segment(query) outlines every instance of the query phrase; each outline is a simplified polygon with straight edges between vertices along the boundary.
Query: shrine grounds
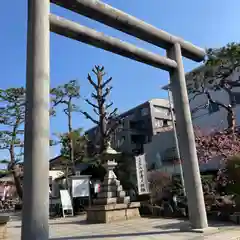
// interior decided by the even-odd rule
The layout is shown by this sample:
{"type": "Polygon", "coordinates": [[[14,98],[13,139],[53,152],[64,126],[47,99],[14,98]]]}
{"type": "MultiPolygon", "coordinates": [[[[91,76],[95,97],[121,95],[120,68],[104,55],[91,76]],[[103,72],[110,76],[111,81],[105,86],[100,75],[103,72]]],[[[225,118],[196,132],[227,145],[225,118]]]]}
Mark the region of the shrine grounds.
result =
{"type": "MultiPolygon", "coordinates": [[[[188,222],[183,220],[173,219],[151,218],[140,218],[133,220],[122,221],[111,224],[87,224],[85,220],[87,216],[83,215],[81,216],[53,219],[49,219],[50,237],[51,240],[98,240],[102,239],[111,240],[142,240],[167,239],[188,240],[186,239],[195,240],[219,240],[223,239],[228,240],[235,240],[240,239],[240,227],[232,224],[221,222],[222,223],[210,222],[211,230],[203,234],[203,233],[190,232],[186,230],[188,222]],[[178,229],[185,229],[185,231],[181,231],[178,229]]],[[[21,232],[21,215],[16,215],[11,217],[11,221],[8,224],[9,240],[20,240],[21,232]]]]}

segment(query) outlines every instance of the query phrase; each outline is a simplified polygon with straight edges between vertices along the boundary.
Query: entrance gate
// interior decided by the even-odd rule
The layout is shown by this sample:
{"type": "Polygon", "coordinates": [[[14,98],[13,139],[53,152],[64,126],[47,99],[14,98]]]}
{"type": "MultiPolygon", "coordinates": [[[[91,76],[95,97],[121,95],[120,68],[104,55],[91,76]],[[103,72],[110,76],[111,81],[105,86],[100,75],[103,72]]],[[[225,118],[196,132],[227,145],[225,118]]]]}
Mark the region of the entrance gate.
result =
{"type": "Polygon", "coordinates": [[[97,0],[51,0],[51,2],[133,36],[152,44],[165,49],[168,57],[164,57],[120,40],[103,34],[94,30],[50,13],[50,0],[28,0],[28,21],[26,99],[25,143],[24,158],[24,190],[22,240],[33,239],[49,240],[48,222],[49,202],[48,188],[49,156],[49,93],[50,89],[49,68],[49,41],[50,31],[58,34],[111,52],[149,65],[169,72],[177,123],[177,130],[179,137],[179,143],[183,165],[185,185],[189,205],[190,221],[193,228],[202,229],[208,227],[204,202],[193,130],[183,67],[182,56],[199,62],[204,59],[205,51],[178,37],[174,36],[123,12],[97,0]]]}

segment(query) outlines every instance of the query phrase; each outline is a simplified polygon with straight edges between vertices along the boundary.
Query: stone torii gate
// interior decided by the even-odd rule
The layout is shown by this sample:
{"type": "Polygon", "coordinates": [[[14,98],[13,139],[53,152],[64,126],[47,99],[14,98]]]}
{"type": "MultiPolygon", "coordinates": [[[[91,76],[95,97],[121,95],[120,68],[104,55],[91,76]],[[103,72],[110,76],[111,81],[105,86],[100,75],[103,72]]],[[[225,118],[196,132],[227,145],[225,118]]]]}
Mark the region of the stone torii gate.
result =
{"type": "Polygon", "coordinates": [[[176,112],[177,130],[179,137],[179,144],[182,158],[185,184],[189,207],[190,221],[193,229],[204,229],[208,227],[195,143],[187,92],[182,56],[199,62],[204,59],[205,51],[178,37],[174,36],[121,11],[97,0],[51,0],[51,2],[109,26],[157,46],[165,49],[167,53],[167,58],[117,39],[58,16],[50,14],[50,0],[28,0],[28,24],[27,47],[27,65],[26,98],[25,142],[24,159],[24,194],[23,209],[22,240],[36,239],[45,240],[49,238],[48,222],[49,214],[49,193],[48,188],[49,160],[50,156],[49,151],[49,92],[50,88],[49,69],[49,37],[51,31],[63,36],[76,40],[149,65],[169,72],[174,104],[176,112]]]}

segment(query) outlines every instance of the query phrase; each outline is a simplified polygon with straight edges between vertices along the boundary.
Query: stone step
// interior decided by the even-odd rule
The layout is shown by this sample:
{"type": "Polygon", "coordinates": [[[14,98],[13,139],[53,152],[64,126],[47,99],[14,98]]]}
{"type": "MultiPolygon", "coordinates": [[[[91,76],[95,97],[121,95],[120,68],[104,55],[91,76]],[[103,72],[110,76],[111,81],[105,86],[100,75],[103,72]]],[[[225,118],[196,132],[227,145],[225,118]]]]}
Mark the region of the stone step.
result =
{"type": "Polygon", "coordinates": [[[109,205],[103,205],[93,206],[85,211],[87,211],[87,221],[90,223],[109,223],[117,221],[133,219],[134,218],[138,218],[140,217],[138,207],[131,206],[131,204],[113,204],[109,205]]]}
{"type": "Polygon", "coordinates": [[[113,198],[117,197],[117,192],[116,191],[112,191],[112,192],[107,191],[105,192],[101,192],[97,194],[97,198],[113,198]]]}
{"type": "Polygon", "coordinates": [[[112,198],[101,198],[93,200],[93,204],[100,205],[115,204],[120,203],[124,203],[126,204],[130,202],[130,197],[114,197],[112,198]]]}
{"type": "Polygon", "coordinates": [[[117,194],[118,197],[126,197],[126,192],[124,191],[118,191],[117,194]]]}
{"type": "Polygon", "coordinates": [[[120,186],[112,185],[101,185],[100,190],[100,192],[116,192],[124,190],[123,189],[121,185],[120,186]]]}
{"type": "Polygon", "coordinates": [[[94,199],[93,202],[94,206],[95,204],[97,205],[101,205],[116,204],[117,202],[117,198],[115,197],[113,198],[102,198],[94,199]]]}
{"type": "Polygon", "coordinates": [[[97,194],[97,198],[108,198],[121,197],[125,197],[126,195],[125,191],[110,191],[112,192],[108,191],[104,192],[103,191],[97,194]]]}
{"type": "Polygon", "coordinates": [[[126,204],[130,202],[130,197],[128,196],[124,196],[126,197],[118,197],[117,199],[117,203],[126,203],[126,204]]]}
{"type": "Polygon", "coordinates": [[[104,179],[103,183],[101,184],[104,185],[116,185],[116,183],[114,179],[104,179]]]}

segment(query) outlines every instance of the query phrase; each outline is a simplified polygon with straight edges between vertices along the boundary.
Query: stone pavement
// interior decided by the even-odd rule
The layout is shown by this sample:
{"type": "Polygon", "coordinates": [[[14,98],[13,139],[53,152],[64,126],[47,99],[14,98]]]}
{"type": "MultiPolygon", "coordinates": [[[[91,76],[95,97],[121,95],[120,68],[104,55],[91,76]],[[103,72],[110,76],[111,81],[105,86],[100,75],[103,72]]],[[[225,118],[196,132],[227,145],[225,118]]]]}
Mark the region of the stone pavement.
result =
{"type": "MultiPolygon", "coordinates": [[[[183,227],[188,223],[183,221],[174,219],[168,219],[154,218],[156,219],[143,218],[110,224],[87,224],[85,221],[86,216],[77,216],[79,217],[64,218],[49,220],[50,232],[50,240],[98,240],[102,239],[111,240],[145,240],[164,239],[191,240],[233,240],[240,240],[240,226],[229,225],[222,223],[214,223],[210,225],[216,227],[213,231],[204,234],[189,232],[180,232],[179,229],[183,227]]],[[[13,217],[9,224],[8,231],[10,233],[9,240],[20,240],[21,223],[19,218],[13,217]]]]}

